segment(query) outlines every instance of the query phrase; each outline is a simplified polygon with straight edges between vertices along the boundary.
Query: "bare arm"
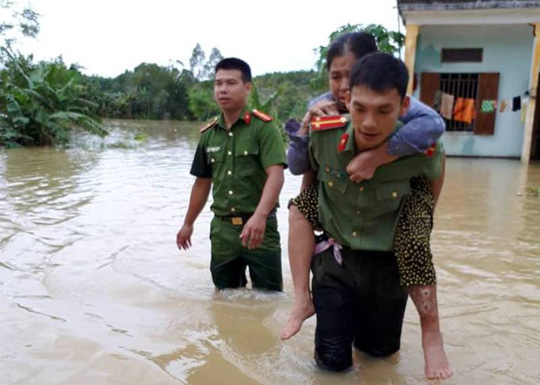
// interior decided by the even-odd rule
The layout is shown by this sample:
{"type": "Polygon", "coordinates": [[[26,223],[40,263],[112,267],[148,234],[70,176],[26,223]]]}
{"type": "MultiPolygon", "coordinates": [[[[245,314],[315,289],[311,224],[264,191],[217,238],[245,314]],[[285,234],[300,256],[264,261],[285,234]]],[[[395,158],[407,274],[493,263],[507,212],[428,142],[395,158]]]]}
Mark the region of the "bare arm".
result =
{"type": "Polygon", "coordinates": [[[191,236],[193,232],[193,226],[195,221],[207,202],[208,196],[211,190],[212,180],[211,178],[197,178],[192,188],[188,210],[184,219],[184,224],[177,234],[177,245],[179,249],[188,250],[191,246],[191,236]]]}
{"type": "Polygon", "coordinates": [[[242,240],[243,245],[251,249],[258,247],[264,239],[267,218],[276,205],[284,182],[284,169],[283,165],[272,165],[265,169],[268,177],[264,186],[260,201],[254,213],[245,225],[240,236],[242,240]]]}
{"type": "Polygon", "coordinates": [[[313,184],[316,180],[316,175],[315,171],[311,170],[309,170],[309,171],[303,174],[302,184],[301,187],[301,191],[313,184]]]}

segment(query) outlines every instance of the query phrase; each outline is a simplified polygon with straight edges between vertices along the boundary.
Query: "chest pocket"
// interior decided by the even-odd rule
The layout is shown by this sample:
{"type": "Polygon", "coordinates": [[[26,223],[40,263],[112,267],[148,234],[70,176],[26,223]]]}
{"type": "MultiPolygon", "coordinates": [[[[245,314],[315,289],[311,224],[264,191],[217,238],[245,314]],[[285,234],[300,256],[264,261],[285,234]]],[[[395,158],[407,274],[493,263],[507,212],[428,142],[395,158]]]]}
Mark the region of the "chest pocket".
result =
{"type": "Polygon", "coordinates": [[[378,217],[398,211],[404,196],[410,194],[410,183],[408,179],[403,181],[396,181],[378,184],[375,189],[375,201],[370,211],[372,217],[378,217]]]}
{"type": "Polygon", "coordinates": [[[223,165],[223,164],[225,157],[225,151],[221,150],[216,152],[207,153],[207,161],[209,165],[210,165],[212,169],[212,173],[214,176],[218,175],[220,169],[223,165]]]}
{"type": "Polygon", "coordinates": [[[241,176],[250,176],[261,172],[262,166],[259,157],[259,148],[255,141],[245,141],[237,144],[235,150],[235,162],[236,172],[241,176]]]}
{"type": "Polygon", "coordinates": [[[333,169],[328,166],[321,168],[318,177],[320,182],[324,184],[326,190],[330,192],[338,192],[345,195],[349,183],[347,174],[333,169]]]}
{"type": "Polygon", "coordinates": [[[221,150],[220,151],[207,153],[207,160],[208,164],[215,165],[215,163],[219,163],[223,162],[224,158],[225,151],[221,150]]]}

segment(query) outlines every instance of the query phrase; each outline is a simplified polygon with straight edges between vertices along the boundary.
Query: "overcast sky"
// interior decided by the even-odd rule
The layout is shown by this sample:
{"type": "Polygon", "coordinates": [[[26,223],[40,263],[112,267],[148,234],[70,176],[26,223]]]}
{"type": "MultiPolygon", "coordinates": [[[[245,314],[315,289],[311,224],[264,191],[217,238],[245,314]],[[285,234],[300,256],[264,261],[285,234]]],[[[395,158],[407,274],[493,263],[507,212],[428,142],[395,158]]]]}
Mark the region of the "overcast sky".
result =
{"type": "Polygon", "coordinates": [[[243,0],[194,0],[190,1],[170,0],[133,1],[125,0],[14,0],[19,5],[30,5],[32,9],[41,14],[40,23],[41,29],[37,39],[21,42],[22,52],[33,53],[37,59],[50,59],[61,55],[67,64],[77,63],[84,67],[83,73],[112,77],[132,69],[143,62],[165,65],[180,59],[188,68],[190,55],[195,45],[199,42],[208,56],[213,47],[218,48],[224,56],[234,56],[242,58],[250,64],[255,75],[271,72],[312,69],[316,58],[313,49],[327,42],[328,35],[337,28],[348,23],[355,24],[381,24],[391,30],[398,30],[398,19],[395,0],[342,0],[338,1],[296,0],[251,1],[243,0]]]}

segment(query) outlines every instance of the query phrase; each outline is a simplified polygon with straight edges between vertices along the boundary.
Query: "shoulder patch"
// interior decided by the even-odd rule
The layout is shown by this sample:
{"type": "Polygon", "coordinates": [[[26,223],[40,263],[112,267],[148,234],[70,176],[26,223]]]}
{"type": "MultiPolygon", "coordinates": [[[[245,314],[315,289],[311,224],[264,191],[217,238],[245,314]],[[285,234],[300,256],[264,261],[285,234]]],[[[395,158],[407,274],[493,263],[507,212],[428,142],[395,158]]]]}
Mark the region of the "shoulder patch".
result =
{"type": "Polygon", "coordinates": [[[270,116],[266,114],[255,109],[253,111],[252,109],[252,114],[261,120],[265,122],[269,122],[273,120],[274,119],[270,116]]]}
{"type": "Polygon", "coordinates": [[[215,117],[203,127],[200,129],[200,133],[202,133],[214,126],[215,126],[216,122],[217,124],[218,119],[219,118],[215,117]]]}
{"type": "Polygon", "coordinates": [[[311,130],[314,132],[318,131],[322,131],[339,128],[343,127],[347,124],[349,120],[346,116],[340,115],[335,115],[331,116],[320,116],[315,118],[311,120],[311,130]]]}

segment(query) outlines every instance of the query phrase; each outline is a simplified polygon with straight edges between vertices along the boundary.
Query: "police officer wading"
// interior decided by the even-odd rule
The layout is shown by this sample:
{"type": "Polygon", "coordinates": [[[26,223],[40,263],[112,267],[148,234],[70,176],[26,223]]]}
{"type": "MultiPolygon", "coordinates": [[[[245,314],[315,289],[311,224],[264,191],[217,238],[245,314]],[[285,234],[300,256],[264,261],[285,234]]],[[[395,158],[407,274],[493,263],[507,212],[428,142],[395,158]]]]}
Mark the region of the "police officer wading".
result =
{"type": "Polygon", "coordinates": [[[219,289],[244,287],[247,282],[245,271],[248,266],[253,288],[278,291],[282,290],[281,251],[276,215],[279,194],[283,184],[286,164],[285,145],[279,129],[270,116],[256,110],[250,110],[246,104],[251,88],[251,73],[249,65],[238,58],[227,58],[219,62],[215,68],[214,95],[222,113],[201,130],[201,135],[190,173],[196,177],[191,194],[188,210],[182,227],[177,235],[177,247],[185,250],[190,248],[194,222],[204,207],[212,186],[213,202],[211,209],[215,215],[211,223],[210,237],[211,241],[211,271],[214,284],[219,289]]]}

